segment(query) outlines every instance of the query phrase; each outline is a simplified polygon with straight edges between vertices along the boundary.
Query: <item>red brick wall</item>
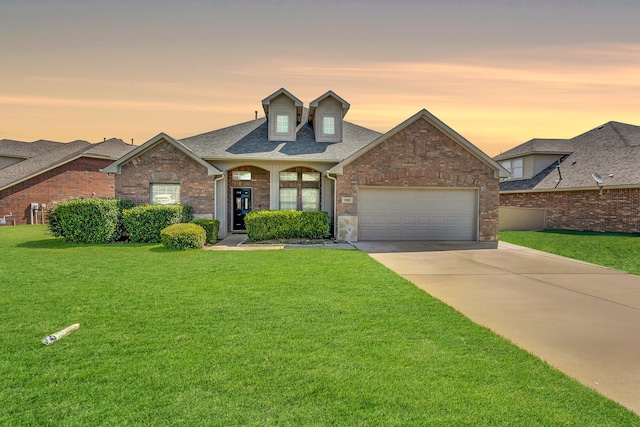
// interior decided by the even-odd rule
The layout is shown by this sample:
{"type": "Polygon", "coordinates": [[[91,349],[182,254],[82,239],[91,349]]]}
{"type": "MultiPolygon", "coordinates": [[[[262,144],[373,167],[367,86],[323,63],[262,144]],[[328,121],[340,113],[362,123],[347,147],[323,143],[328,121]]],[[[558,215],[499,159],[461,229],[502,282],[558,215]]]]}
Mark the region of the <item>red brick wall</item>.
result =
{"type": "Polygon", "coordinates": [[[606,189],[600,194],[598,190],[527,193],[500,194],[500,205],[546,209],[547,223],[547,229],[609,232],[640,233],[640,189],[606,189]]]}
{"type": "Polygon", "coordinates": [[[498,199],[499,181],[492,169],[424,119],[420,119],[385,141],[344,168],[344,174],[338,176],[337,197],[337,215],[357,215],[357,195],[359,186],[380,186],[458,188],[480,188],[479,197],[479,241],[497,241],[498,227],[498,199]],[[342,197],[353,197],[353,204],[341,204],[342,197]]]}
{"type": "Polygon", "coordinates": [[[213,215],[214,209],[214,176],[207,176],[207,169],[170,144],[162,141],[121,167],[121,173],[116,175],[115,182],[115,192],[116,198],[131,199],[138,205],[150,202],[150,184],[154,183],[175,184],[180,184],[180,204],[193,206],[194,214],[206,214],[213,215]]]}
{"type": "MultiPolygon", "coordinates": [[[[94,197],[114,198],[114,178],[98,171],[113,162],[109,160],[82,157],[78,159],[44,173],[4,190],[0,191],[0,216],[8,215],[12,211],[13,217],[7,219],[11,224],[15,218],[16,225],[30,223],[31,215],[30,207],[31,203],[45,204],[50,207],[53,202],[58,202],[70,197],[79,197],[90,198],[94,192],[94,197]]],[[[42,218],[38,215],[38,224],[42,218]]]]}

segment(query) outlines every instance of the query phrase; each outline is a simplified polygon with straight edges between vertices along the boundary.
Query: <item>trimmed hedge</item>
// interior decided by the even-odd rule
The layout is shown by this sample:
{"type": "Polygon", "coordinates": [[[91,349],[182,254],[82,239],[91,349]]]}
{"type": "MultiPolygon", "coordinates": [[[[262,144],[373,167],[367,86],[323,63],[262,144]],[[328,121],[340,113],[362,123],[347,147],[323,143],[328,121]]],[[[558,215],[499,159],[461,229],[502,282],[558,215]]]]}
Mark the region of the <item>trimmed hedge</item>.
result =
{"type": "Polygon", "coordinates": [[[328,238],[330,235],[330,226],[329,217],[327,213],[323,211],[252,211],[245,216],[245,221],[248,239],[254,241],[277,239],[299,238],[308,239],[317,239],[328,238]]]}
{"type": "Polygon", "coordinates": [[[160,231],[161,241],[164,246],[169,249],[183,250],[189,248],[201,248],[204,246],[206,238],[206,232],[204,228],[194,223],[179,223],[168,226],[160,231]]]}
{"type": "Polygon", "coordinates": [[[191,222],[200,226],[205,230],[206,234],[206,244],[215,244],[217,241],[220,224],[219,220],[215,219],[196,219],[191,222]]]}
{"type": "Polygon", "coordinates": [[[55,237],[64,237],[67,242],[74,243],[89,243],[94,244],[107,243],[119,240],[123,232],[121,211],[124,207],[133,205],[133,201],[127,200],[104,199],[99,198],[95,199],[69,199],[53,205],[47,212],[49,230],[55,237]]]}
{"type": "Polygon", "coordinates": [[[124,210],[122,214],[125,227],[129,234],[129,238],[132,242],[141,243],[157,243],[161,242],[161,231],[165,228],[174,224],[188,222],[192,220],[192,214],[193,210],[191,206],[175,205],[142,205],[133,208],[124,210]]]}

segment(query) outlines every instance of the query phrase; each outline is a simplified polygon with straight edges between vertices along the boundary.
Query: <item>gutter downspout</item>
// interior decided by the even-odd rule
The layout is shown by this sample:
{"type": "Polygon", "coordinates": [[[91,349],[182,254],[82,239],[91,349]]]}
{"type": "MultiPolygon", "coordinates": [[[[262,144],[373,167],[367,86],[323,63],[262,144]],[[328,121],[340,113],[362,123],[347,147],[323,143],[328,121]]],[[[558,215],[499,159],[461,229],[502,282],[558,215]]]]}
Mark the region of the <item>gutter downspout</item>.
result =
{"type": "Polygon", "coordinates": [[[327,178],[333,181],[334,182],[333,195],[333,222],[334,220],[333,232],[334,240],[337,240],[337,185],[337,177],[334,177],[336,178],[330,176],[329,172],[326,173],[327,178]]]}

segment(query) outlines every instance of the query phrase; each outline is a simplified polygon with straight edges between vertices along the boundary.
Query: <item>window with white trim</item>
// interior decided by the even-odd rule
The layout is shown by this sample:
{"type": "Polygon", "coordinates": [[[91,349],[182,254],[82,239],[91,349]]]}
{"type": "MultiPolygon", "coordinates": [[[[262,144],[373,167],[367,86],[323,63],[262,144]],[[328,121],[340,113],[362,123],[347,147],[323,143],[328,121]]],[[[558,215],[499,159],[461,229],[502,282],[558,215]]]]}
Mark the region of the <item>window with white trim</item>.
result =
{"type": "Polygon", "coordinates": [[[322,119],[322,134],[326,136],[334,136],[336,133],[336,118],[333,116],[324,116],[322,119]]]}
{"type": "Polygon", "coordinates": [[[290,133],[289,124],[289,115],[283,114],[277,114],[276,117],[276,124],[275,133],[278,134],[288,134],[290,133]]]}
{"type": "Polygon", "coordinates": [[[150,184],[150,204],[159,204],[163,205],[174,204],[180,204],[180,184],[150,184]]]}

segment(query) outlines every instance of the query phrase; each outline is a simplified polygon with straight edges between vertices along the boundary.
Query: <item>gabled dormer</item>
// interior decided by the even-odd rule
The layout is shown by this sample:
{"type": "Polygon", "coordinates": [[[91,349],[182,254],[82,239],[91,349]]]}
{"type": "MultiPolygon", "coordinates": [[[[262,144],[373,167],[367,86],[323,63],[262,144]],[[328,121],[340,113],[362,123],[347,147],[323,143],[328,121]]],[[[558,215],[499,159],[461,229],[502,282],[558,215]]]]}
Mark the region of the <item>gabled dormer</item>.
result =
{"type": "Polygon", "coordinates": [[[343,119],[351,105],[332,91],[329,91],[324,94],[309,104],[309,121],[312,125],[315,135],[316,142],[341,142],[343,133],[343,119]]]}
{"type": "Polygon", "coordinates": [[[268,123],[268,135],[269,141],[296,141],[296,131],[297,125],[301,122],[303,109],[303,103],[284,88],[282,88],[266,98],[262,102],[263,107],[268,123]]]}

